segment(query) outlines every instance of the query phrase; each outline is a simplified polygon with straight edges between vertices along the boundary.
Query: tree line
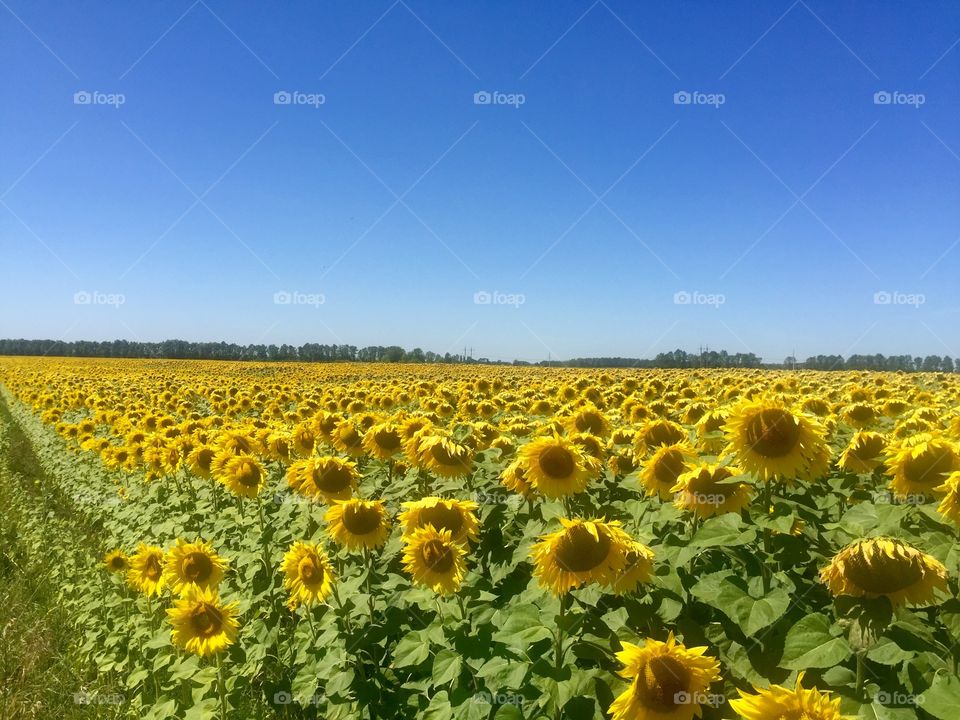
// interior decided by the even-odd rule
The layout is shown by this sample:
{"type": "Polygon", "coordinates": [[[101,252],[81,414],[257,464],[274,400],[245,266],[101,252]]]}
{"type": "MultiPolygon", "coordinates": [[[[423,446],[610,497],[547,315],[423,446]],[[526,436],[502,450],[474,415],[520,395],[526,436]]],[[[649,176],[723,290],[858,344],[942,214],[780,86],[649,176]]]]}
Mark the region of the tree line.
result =
{"type": "Polygon", "coordinates": [[[358,347],[350,345],[307,343],[297,346],[286,344],[240,344],[221,342],[195,342],[173,339],[160,342],[142,342],[122,340],[104,341],[84,341],[0,339],[0,355],[78,357],[192,359],[246,361],[464,363],[530,365],[558,367],[601,368],[773,368],[831,370],[878,370],[916,372],[960,372],[960,358],[955,362],[951,357],[898,355],[887,357],[881,354],[867,355],[852,355],[846,359],[839,355],[816,355],[801,361],[789,356],[780,364],[764,364],[757,354],[709,350],[692,353],[680,349],[659,353],[653,358],[602,357],[544,361],[533,363],[516,360],[511,363],[473,357],[465,354],[437,353],[416,348],[408,350],[396,345],[358,347]]]}

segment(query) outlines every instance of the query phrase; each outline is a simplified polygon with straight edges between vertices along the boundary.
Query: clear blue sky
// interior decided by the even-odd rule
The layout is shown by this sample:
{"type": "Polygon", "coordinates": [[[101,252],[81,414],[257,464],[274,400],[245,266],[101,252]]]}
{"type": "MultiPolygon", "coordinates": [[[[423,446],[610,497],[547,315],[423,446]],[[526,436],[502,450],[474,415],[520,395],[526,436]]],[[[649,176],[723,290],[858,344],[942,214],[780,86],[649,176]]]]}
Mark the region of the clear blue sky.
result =
{"type": "Polygon", "coordinates": [[[960,5],[954,2],[565,2],[223,2],[110,3],[3,0],[0,6],[0,249],[3,259],[0,336],[99,339],[385,344],[454,352],[468,345],[478,357],[532,359],[600,355],[647,356],[678,347],[751,351],[776,362],[788,354],[879,352],[960,356],[960,122],[960,5]],[[324,304],[275,304],[276,292],[322,295],[324,304]],[[522,105],[474,103],[483,91],[522,95],[522,105]],[[480,290],[522,296],[521,304],[474,303],[480,290]],[[274,94],[295,91],[303,104],[274,104],[274,94]],[[702,93],[690,104],[674,103],[677,92],[702,93]],[[874,93],[902,93],[879,105],[874,93]]]}

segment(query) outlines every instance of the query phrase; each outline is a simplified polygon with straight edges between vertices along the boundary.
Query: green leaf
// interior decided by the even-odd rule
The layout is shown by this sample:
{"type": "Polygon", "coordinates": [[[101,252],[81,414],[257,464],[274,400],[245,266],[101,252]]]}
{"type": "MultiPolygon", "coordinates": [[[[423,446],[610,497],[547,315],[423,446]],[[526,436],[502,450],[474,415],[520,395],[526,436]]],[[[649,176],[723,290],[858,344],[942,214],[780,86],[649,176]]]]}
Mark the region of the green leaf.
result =
{"type": "Polygon", "coordinates": [[[830,620],[823,614],[813,614],[805,617],[792,627],[786,636],[783,655],[779,664],[782,668],[801,670],[813,668],[831,668],[851,656],[851,649],[846,639],[832,635],[830,620]]]}
{"type": "Polygon", "coordinates": [[[495,633],[495,639],[511,647],[525,651],[531,644],[540,640],[551,637],[551,633],[541,622],[539,609],[535,605],[529,604],[520,604],[513,607],[501,610],[498,617],[502,627],[495,633]]]}
{"type": "Polygon", "coordinates": [[[916,698],[918,705],[927,713],[941,720],[956,720],[960,703],[960,678],[950,675],[943,674],[937,676],[929,688],[916,698]]]}
{"type": "Polygon", "coordinates": [[[680,550],[675,561],[679,565],[685,565],[703,549],[720,546],[729,547],[743,545],[751,542],[757,538],[756,529],[749,527],[745,527],[741,517],[735,513],[727,513],[706,520],[688,544],[680,550]]]}
{"type": "Polygon", "coordinates": [[[750,596],[742,586],[743,582],[727,570],[703,577],[691,590],[691,594],[703,602],[714,607],[739,625],[747,636],[752,636],[762,629],[770,625],[783,615],[790,606],[790,597],[783,588],[775,588],[762,598],[756,599],[750,596]]]}
{"type": "Polygon", "coordinates": [[[402,638],[398,643],[394,651],[393,662],[393,667],[406,667],[419,664],[425,661],[430,655],[430,648],[429,641],[418,631],[412,631],[402,638]]]}
{"type": "Polygon", "coordinates": [[[904,649],[891,639],[885,637],[880,639],[876,645],[867,652],[867,658],[872,661],[885,665],[897,665],[902,662],[913,658],[916,653],[904,649]]]}
{"type": "Polygon", "coordinates": [[[455,680],[459,677],[462,667],[462,660],[460,656],[456,651],[449,649],[442,649],[435,655],[433,666],[432,677],[434,685],[443,685],[451,682],[455,680]]]}

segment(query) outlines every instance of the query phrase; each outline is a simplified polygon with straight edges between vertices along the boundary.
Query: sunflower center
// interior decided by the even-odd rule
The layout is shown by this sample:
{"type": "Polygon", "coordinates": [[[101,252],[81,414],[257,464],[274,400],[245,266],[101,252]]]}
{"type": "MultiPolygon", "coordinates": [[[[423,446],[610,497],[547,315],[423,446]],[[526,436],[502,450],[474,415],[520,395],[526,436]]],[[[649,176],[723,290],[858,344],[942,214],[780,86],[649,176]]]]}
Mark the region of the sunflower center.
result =
{"type": "Polygon", "coordinates": [[[420,510],[419,517],[419,526],[432,525],[438,530],[449,530],[454,537],[459,533],[463,526],[463,517],[460,511],[455,507],[448,507],[442,504],[436,505],[420,510]]]}
{"type": "Polygon", "coordinates": [[[548,476],[552,478],[566,478],[573,474],[575,467],[575,462],[569,451],[562,447],[554,445],[547,448],[539,455],[538,461],[540,469],[548,476]]]}
{"type": "Polygon", "coordinates": [[[658,482],[671,485],[675,484],[678,477],[685,469],[683,454],[675,450],[671,450],[663,454],[656,463],[654,469],[654,474],[658,482]]]}
{"type": "Polygon", "coordinates": [[[237,479],[240,484],[247,487],[256,487],[259,483],[261,478],[258,468],[252,463],[245,461],[240,464],[238,470],[237,479]]]}
{"type": "Polygon", "coordinates": [[[892,557],[884,552],[877,552],[869,561],[865,556],[862,549],[852,555],[847,562],[847,575],[858,587],[870,593],[881,595],[891,594],[905,589],[922,580],[924,571],[918,558],[909,558],[901,556],[892,557]]]}
{"type": "Polygon", "coordinates": [[[648,445],[655,446],[667,445],[681,441],[684,438],[683,433],[673,426],[665,423],[659,423],[650,427],[643,438],[648,445]]]}
{"type": "Polygon", "coordinates": [[[349,487],[351,480],[351,476],[347,468],[337,465],[332,465],[325,468],[321,468],[315,477],[315,482],[318,488],[326,492],[337,492],[349,487]]]}
{"type": "Polygon", "coordinates": [[[431,453],[433,457],[439,464],[449,466],[456,466],[464,464],[461,459],[451,454],[443,445],[438,443],[431,448],[431,453]]]}
{"type": "Polygon", "coordinates": [[[197,635],[201,637],[206,638],[219,634],[223,627],[223,619],[222,615],[218,609],[205,603],[201,603],[194,611],[190,619],[191,626],[197,635]]]}
{"type": "Polygon", "coordinates": [[[156,581],[162,575],[162,569],[160,559],[154,555],[147,558],[145,565],[144,573],[149,580],[156,581]]]}
{"type": "Polygon", "coordinates": [[[376,530],[380,527],[381,519],[380,514],[377,508],[358,504],[349,504],[344,507],[342,518],[343,524],[350,533],[354,535],[365,535],[376,530]]]}
{"type": "Polygon", "coordinates": [[[348,426],[339,432],[339,438],[345,447],[351,448],[355,447],[361,443],[362,439],[361,435],[358,432],[353,426],[348,426]]]}
{"type": "Polygon", "coordinates": [[[610,539],[604,531],[598,528],[596,538],[582,525],[576,525],[568,529],[558,544],[556,552],[556,562],[561,569],[568,572],[586,572],[596,568],[606,561],[610,551],[611,545],[610,539]]]}
{"type": "Polygon", "coordinates": [[[184,576],[192,582],[199,583],[206,581],[211,576],[213,569],[213,564],[209,557],[205,554],[200,552],[191,552],[183,561],[182,568],[184,576]]]}
{"type": "Polygon", "coordinates": [[[377,445],[384,450],[393,451],[398,449],[401,445],[401,439],[398,432],[391,430],[380,430],[374,434],[374,438],[377,445]]]}
{"type": "Polygon", "coordinates": [[[908,458],[904,467],[905,476],[912,483],[929,486],[941,485],[945,476],[952,471],[954,462],[953,456],[949,448],[928,448],[926,451],[915,457],[908,458]]]}
{"type": "Polygon", "coordinates": [[[431,539],[422,546],[421,554],[424,564],[434,572],[442,574],[447,572],[454,566],[454,557],[452,549],[448,544],[438,539],[431,539]]]}
{"type": "Polygon", "coordinates": [[[214,451],[208,448],[204,448],[197,453],[196,461],[198,466],[205,472],[209,472],[211,468],[211,465],[215,455],[214,451]]]}
{"type": "Polygon", "coordinates": [[[789,454],[796,446],[800,438],[800,427],[793,415],[787,411],[777,408],[769,408],[761,411],[749,420],[746,430],[747,441],[751,450],[765,457],[781,457],[789,454]]]}
{"type": "Polygon", "coordinates": [[[668,712],[681,703],[689,688],[691,677],[689,670],[678,660],[669,656],[658,656],[650,659],[635,679],[635,691],[642,701],[643,705],[656,711],[668,712]]]}
{"type": "Polygon", "coordinates": [[[311,557],[307,556],[300,560],[298,567],[298,575],[305,584],[317,584],[323,581],[324,575],[324,569],[311,557]]]}
{"type": "Polygon", "coordinates": [[[126,566],[126,562],[123,557],[117,556],[111,559],[110,564],[113,569],[122,569],[126,566]]]}
{"type": "Polygon", "coordinates": [[[594,434],[601,434],[603,429],[603,419],[596,413],[589,412],[583,413],[576,417],[575,422],[575,426],[579,432],[588,432],[594,434]]]}

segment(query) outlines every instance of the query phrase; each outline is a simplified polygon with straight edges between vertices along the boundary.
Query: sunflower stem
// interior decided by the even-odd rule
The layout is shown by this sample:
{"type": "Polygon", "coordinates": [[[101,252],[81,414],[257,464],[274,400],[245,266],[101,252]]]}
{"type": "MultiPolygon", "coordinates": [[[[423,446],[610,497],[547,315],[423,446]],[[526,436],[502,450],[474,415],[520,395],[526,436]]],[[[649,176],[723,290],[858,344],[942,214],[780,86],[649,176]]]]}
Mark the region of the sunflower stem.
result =
{"type": "Polygon", "coordinates": [[[560,596],[560,603],[559,620],[556,637],[555,658],[555,665],[557,670],[562,669],[564,654],[564,629],[566,609],[569,593],[565,593],[560,596]]]}
{"type": "Polygon", "coordinates": [[[858,652],[856,655],[856,694],[858,699],[864,700],[865,664],[865,652],[858,652]]]}
{"type": "Polygon", "coordinates": [[[264,514],[262,498],[258,495],[257,502],[260,531],[260,537],[262,546],[265,575],[269,585],[272,587],[270,550],[269,541],[266,534],[266,524],[264,514]]]}
{"type": "Polygon", "coordinates": [[[225,684],[222,658],[219,653],[217,657],[218,692],[220,704],[221,720],[227,720],[227,708],[225,684]]]}
{"type": "Polygon", "coordinates": [[[368,598],[368,605],[371,621],[373,622],[375,610],[375,602],[372,590],[372,577],[374,570],[374,563],[372,554],[368,548],[364,548],[364,555],[367,573],[366,571],[365,585],[368,598]]]}

